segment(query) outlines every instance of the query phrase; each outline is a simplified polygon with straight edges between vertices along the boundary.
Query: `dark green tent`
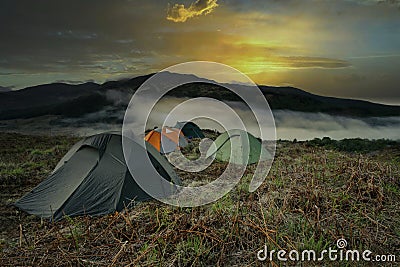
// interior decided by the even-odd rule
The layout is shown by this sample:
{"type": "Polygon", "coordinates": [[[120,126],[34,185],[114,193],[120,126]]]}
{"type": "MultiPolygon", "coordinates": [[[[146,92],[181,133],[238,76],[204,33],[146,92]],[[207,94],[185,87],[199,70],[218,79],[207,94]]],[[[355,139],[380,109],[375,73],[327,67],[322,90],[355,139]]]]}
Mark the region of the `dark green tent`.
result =
{"type": "Polygon", "coordinates": [[[220,161],[229,162],[236,164],[245,165],[246,163],[246,159],[248,156],[248,160],[247,164],[257,163],[261,156],[261,161],[267,160],[272,158],[271,154],[264,148],[259,140],[249,133],[245,131],[237,129],[233,129],[223,133],[215,140],[215,146],[211,146],[208,150],[206,155],[209,157],[215,155],[215,158],[220,161]]]}
{"type": "Polygon", "coordinates": [[[202,131],[199,127],[199,126],[192,122],[177,122],[174,128],[176,128],[180,129],[185,136],[191,138],[203,138],[205,137],[203,132],[202,131]]]}
{"type": "MultiPolygon", "coordinates": [[[[75,144],[58,164],[50,176],[30,192],[15,203],[17,207],[31,214],[56,220],[60,219],[65,215],[72,216],[85,215],[102,215],[121,210],[135,201],[142,201],[151,199],[151,197],[141,189],[132,177],[126,165],[122,148],[122,135],[112,133],[106,133],[88,137],[75,144]]],[[[160,175],[176,184],[180,184],[180,180],[166,159],[161,156],[158,151],[149,146],[147,150],[151,161],[160,175]]],[[[129,145],[131,153],[146,153],[145,149],[138,144],[132,141],[129,145]]],[[[159,184],[154,184],[152,188],[158,188],[160,195],[169,190],[164,188],[159,184]]],[[[145,175],[145,170],[138,170],[137,175],[145,175]]]]}

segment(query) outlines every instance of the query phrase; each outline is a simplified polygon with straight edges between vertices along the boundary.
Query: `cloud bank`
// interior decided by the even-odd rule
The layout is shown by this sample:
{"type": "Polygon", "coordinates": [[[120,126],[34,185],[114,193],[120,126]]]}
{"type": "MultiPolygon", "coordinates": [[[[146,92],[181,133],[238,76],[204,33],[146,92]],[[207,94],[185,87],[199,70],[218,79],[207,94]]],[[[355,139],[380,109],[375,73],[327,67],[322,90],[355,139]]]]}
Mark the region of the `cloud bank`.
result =
{"type": "MultiPolygon", "coordinates": [[[[273,114],[276,126],[277,139],[290,140],[310,140],[316,138],[329,137],[333,139],[356,138],[400,140],[400,116],[390,117],[354,118],[337,116],[321,113],[310,113],[285,110],[274,110],[273,114]]],[[[60,119],[53,116],[48,116],[30,119],[4,121],[0,122],[0,129],[4,131],[40,134],[56,134],[85,136],[108,131],[121,131],[125,110],[114,106],[110,106],[101,111],[85,115],[79,118],[60,119]]],[[[196,117],[203,112],[205,106],[212,113],[216,114],[216,119],[221,122],[229,129],[238,128],[238,121],[220,110],[211,103],[201,101],[191,105],[190,110],[173,117],[167,125],[174,126],[176,121],[180,121],[196,117]]],[[[148,119],[147,129],[162,125],[171,110],[186,99],[170,97],[166,97],[159,101],[148,119]]],[[[234,102],[226,102],[243,120],[247,130],[255,136],[259,136],[259,127],[247,106],[242,103],[234,102]]],[[[201,118],[194,121],[202,128],[215,129],[221,132],[225,130],[219,124],[210,119],[201,118]]],[[[126,105],[130,98],[122,92],[113,92],[106,96],[117,105],[126,105]]],[[[139,126],[134,118],[140,118],[148,115],[144,111],[136,110],[130,125],[134,129],[139,126]]],[[[272,124],[268,123],[261,127],[268,129],[272,124]]]]}
{"type": "Polygon", "coordinates": [[[400,140],[400,117],[365,118],[351,118],[339,116],[334,116],[321,113],[311,113],[297,112],[285,110],[276,110],[274,114],[277,130],[278,139],[291,140],[295,139],[300,140],[310,140],[314,138],[319,138],[328,137],[339,140],[346,138],[389,139],[396,140],[400,140]]]}
{"type": "Polygon", "coordinates": [[[197,1],[193,3],[187,8],[182,4],[175,4],[171,7],[170,5],[167,12],[167,20],[170,20],[176,22],[184,22],[191,18],[202,15],[206,15],[214,11],[214,9],[218,7],[217,0],[197,0],[197,1]]]}

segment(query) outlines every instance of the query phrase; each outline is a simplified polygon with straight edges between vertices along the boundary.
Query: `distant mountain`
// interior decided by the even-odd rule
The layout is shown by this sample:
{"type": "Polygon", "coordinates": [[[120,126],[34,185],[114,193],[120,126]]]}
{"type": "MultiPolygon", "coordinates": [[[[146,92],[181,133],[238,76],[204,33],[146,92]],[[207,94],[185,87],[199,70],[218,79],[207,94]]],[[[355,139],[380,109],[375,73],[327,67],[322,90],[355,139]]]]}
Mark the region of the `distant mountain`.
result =
{"type": "Polygon", "coordinates": [[[272,109],[286,109],[305,112],[318,112],[336,115],[354,117],[377,117],[400,116],[400,106],[387,105],[374,103],[368,101],[321,96],[309,93],[299,89],[291,87],[277,87],[259,86],[268,101],[272,109]]]}
{"type": "MultiPolygon", "coordinates": [[[[24,118],[31,118],[46,115],[59,115],[65,117],[76,117],[106,109],[111,109],[120,111],[125,109],[131,96],[143,82],[153,75],[147,75],[129,79],[114,81],[110,81],[103,84],[87,83],[76,85],[61,83],[46,84],[27,88],[15,91],[0,92],[0,120],[24,118]],[[116,101],[115,95],[122,99],[116,101]]],[[[259,86],[273,110],[281,109],[306,112],[321,112],[334,115],[361,117],[400,116],[400,106],[392,106],[357,100],[318,96],[293,87],[281,87],[259,86]]],[[[210,97],[226,101],[241,101],[239,97],[223,87],[208,83],[205,79],[204,82],[187,84],[174,89],[167,95],[175,97],[210,97]]],[[[189,80],[191,75],[174,74],[179,81],[189,80]]],[[[234,85],[243,90],[249,89],[244,85],[234,85]]]]}
{"type": "Polygon", "coordinates": [[[8,87],[6,87],[0,86],[0,93],[12,91],[12,89],[8,87]]]}
{"type": "Polygon", "coordinates": [[[86,83],[77,85],[73,85],[61,83],[54,83],[30,87],[15,91],[0,93],[0,119],[8,119],[29,118],[46,115],[61,115],[65,116],[80,115],[87,113],[94,112],[109,104],[109,102],[105,101],[103,93],[99,91],[100,85],[93,83],[86,83]]]}

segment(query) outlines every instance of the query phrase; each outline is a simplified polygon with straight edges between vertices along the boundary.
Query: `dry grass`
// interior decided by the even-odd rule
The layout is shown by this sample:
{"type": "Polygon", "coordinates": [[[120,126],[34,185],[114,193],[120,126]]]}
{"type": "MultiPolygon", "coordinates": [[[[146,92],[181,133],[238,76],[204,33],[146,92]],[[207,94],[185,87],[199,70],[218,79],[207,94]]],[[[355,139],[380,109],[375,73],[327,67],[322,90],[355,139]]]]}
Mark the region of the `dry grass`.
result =
{"type": "MultiPolygon", "coordinates": [[[[256,193],[250,193],[246,190],[254,167],[249,167],[247,174],[233,191],[215,203],[197,208],[180,208],[168,206],[155,201],[139,204],[134,208],[123,212],[95,218],[85,217],[69,218],[57,223],[46,222],[20,212],[9,206],[2,208],[2,220],[8,224],[2,224],[1,257],[0,266],[54,266],[58,265],[73,266],[242,266],[262,265],[257,261],[256,252],[266,244],[269,249],[313,249],[320,251],[330,246],[334,248],[337,238],[346,238],[351,249],[368,249],[377,254],[399,254],[400,242],[400,148],[391,148],[369,154],[355,154],[310,147],[303,143],[278,143],[277,155],[269,176],[256,193]]],[[[5,164],[7,169],[0,168],[0,177],[2,185],[2,204],[10,204],[47,175],[68,147],[76,139],[59,137],[51,139],[18,135],[1,135],[0,164],[5,164]],[[42,164],[39,168],[29,167],[33,164],[42,164]],[[12,149],[7,149],[9,143],[16,144],[12,149]],[[13,178],[17,181],[17,186],[12,185],[13,178]]],[[[214,163],[205,174],[210,179],[222,169],[224,164],[214,163]]],[[[198,180],[203,177],[180,175],[184,179],[198,180]]],[[[272,262],[271,266],[278,266],[280,262],[272,262]]],[[[303,265],[315,265],[311,262],[303,265]]]]}

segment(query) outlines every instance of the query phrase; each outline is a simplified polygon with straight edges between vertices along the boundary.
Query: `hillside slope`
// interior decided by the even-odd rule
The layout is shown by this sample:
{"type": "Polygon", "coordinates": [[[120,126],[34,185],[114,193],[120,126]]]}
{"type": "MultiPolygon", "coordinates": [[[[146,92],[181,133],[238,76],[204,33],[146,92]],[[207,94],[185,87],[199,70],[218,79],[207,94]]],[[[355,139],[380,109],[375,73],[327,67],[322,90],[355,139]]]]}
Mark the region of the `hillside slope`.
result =
{"type": "MultiPolygon", "coordinates": [[[[126,104],[116,103],[109,97],[110,93],[123,93],[125,100],[129,100],[131,96],[144,81],[152,75],[147,75],[125,80],[107,82],[101,85],[94,83],[87,83],[76,85],[57,83],[35,86],[16,91],[6,92],[0,92],[0,120],[31,118],[46,115],[60,115],[64,117],[75,117],[98,111],[110,106],[121,111],[126,108],[126,104]]],[[[392,106],[373,103],[366,101],[328,97],[315,95],[293,87],[281,87],[259,86],[263,94],[269,102],[270,107],[274,110],[282,109],[306,112],[321,112],[334,115],[361,117],[400,116],[400,106],[392,106]]],[[[167,95],[180,98],[185,97],[209,97],[225,101],[240,101],[239,97],[223,87],[211,84],[204,80],[204,82],[187,84],[174,89],[167,95]]],[[[241,90],[249,90],[245,85],[234,85],[239,86],[241,90]]],[[[185,80],[183,75],[177,74],[177,79],[185,80]]]]}

